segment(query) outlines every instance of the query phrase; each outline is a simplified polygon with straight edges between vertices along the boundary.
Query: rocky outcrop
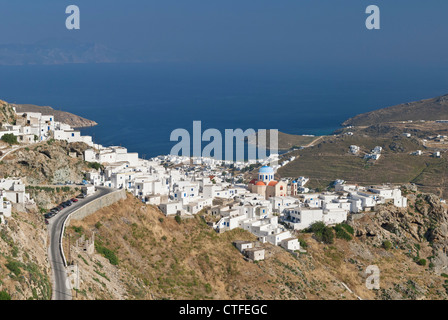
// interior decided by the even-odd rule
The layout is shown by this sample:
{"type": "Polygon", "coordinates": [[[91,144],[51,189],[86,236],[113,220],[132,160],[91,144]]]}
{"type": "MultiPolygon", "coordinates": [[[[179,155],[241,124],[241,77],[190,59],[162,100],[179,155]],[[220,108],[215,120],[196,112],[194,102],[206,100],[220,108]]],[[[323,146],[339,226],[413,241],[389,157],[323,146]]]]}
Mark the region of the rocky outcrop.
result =
{"type": "Polygon", "coordinates": [[[3,123],[12,123],[15,119],[16,116],[13,109],[10,104],[2,100],[0,100],[0,122],[3,123]]]}
{"type": "Polygon", "coordinates": [[[70,144],[64,141],[49,141],[19,149],[7,156],[3,160],[3,164],[0,168],[0,176],[23,177],[26,183],[31,185],[64,183],[68,181],[80,182],[83,178],[83,173],[87,170],[85,162],[82,159],[82,152],[89,147],[83,143],[74,143],[70,144]],[[77,152],[78,158],[71,158],[68,152],[77,152]]]}
{"type": "Polygon", "coordinates": [[[39,112],[45,115],[54,115],[56,121],[64,123],[69,125],[75,128],[94,126],[98,124],[96,122],[65,111],[56,110],[48,106],[39,106],[28,104],[23,104],[19,105],[14,105],[17,112],[39,112]]]}
{"type": "Polygon", "coordinates": [[[383,205],[373,214],[365,214],[362,218],[350,221],[350,224],[354,227],[356,236],[362,238],[376,246],[382,246],[385,241],[390,241],[393,245],[393,247],[408,251],[409,255],[415,259],[426,258],[431,265],[431,270],[438,274],[445,272],[448,267],[448,215],[447,208],[441,203],[439,198],[433,194],[412,194],[408,196],[410,204],[409,208],[405,209],[396,207],[391,205],[383,205]]]}

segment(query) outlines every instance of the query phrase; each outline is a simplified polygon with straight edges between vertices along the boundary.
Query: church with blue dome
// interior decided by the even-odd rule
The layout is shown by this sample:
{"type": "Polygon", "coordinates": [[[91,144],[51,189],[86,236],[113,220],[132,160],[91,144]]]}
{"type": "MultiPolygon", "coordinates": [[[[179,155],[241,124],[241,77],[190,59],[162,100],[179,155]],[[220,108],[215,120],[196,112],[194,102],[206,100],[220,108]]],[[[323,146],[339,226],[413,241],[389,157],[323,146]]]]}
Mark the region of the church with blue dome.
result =
{"type": "Polygon", "coordinates": [[[258,180],[253,180],[249,183],[248,187],[250,192],[255,193],[262,195],[267,199],[271,197],[282,196],[287,196],[287,183],[283,181],[276,181],[274,178],[275,173],[273,168],[269,166],[262,166],[258,172],[258,180]]]}
{"type": "Polygon", "coordinates": [[[258,174],[258,180],[261,181],[262,181],[267,184],[271,181],[274,180],[274,171],[272,167],[266,166],[264,166],[260,168],[258,174]]]}

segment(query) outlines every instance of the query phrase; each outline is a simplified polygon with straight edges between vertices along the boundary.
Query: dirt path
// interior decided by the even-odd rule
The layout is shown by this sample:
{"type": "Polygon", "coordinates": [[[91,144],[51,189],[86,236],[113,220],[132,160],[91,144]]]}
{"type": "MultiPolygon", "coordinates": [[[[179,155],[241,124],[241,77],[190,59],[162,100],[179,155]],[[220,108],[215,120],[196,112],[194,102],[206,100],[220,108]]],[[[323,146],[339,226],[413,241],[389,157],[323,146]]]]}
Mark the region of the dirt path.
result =
{"type": "Polygon", "coordinates": [[[319,137],[315,139],[311,142],[305,146],[304,145],[305,149],[307,147],[313,146],[315,143],[324,138],[324,136],[319,136],[319,137]]]}
{"type": "Polygon", "coordinates": [[[20,149],[27,148],[25,147],[35,146],[40,144],[43,142],[37,142],[39,143],[35,143],[19,146],[13,147],[8,151],[0,157],[0,161],[1,161],[8,155],[20,149]]]}

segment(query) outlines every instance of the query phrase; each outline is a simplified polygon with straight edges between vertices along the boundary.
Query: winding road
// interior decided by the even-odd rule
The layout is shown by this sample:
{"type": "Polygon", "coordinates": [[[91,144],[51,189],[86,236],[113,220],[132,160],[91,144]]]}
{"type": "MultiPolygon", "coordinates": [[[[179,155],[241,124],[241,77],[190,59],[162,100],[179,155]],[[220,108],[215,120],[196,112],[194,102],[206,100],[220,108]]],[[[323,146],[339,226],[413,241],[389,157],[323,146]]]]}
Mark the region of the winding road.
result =
{"type": "Polygon", "coordinates": [[[48,251],[49,258],[52,271],[53,289],[53,300],[71,300],[72,298],[71,290],[67,285],[67,272],[65,263],[61,249],[62,234],[65,222],[69,215],[91,202],[109,193],[116,191],[115,189],[104,187],[97,187],[95,194],[83,199],[79,199],[79,201],[74,203],[70,206],[65,208],[55,216],[49,219],[48,230],[50,238],[50,244],[48,251]]]}

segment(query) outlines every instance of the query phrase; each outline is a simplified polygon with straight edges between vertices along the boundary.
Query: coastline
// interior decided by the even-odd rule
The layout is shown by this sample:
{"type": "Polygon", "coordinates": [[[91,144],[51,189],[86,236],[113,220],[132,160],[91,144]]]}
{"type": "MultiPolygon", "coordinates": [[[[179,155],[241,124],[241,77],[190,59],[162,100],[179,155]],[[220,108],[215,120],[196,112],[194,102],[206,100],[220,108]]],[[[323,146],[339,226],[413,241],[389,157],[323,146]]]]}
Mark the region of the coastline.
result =
{"type": "Polygon", "coordinates": [[[70,112],[65,111],[61,110],[57,110],[49,106],[39,106],[31,104],[10,104],[15,108],[17,112],[24,112],[22,113],[31,112],[37,112],[43,115],[53,115],[56,121],[69,125],[73,128],[79,128],[92,127],[98,125],[96,121],[85,118],[70,112]]]}

